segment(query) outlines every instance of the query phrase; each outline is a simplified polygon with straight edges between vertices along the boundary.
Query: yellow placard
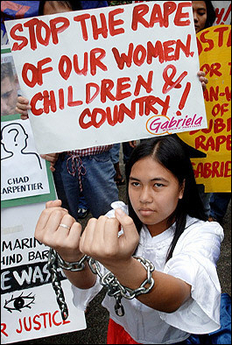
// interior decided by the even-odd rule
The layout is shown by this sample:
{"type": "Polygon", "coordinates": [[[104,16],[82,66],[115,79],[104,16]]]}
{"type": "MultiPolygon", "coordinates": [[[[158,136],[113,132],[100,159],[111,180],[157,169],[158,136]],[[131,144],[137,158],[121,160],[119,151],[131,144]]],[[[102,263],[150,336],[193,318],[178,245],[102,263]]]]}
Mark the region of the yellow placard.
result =
{"type": "Polygon", "coordinates": [[[207,116],[208,128],[206,129],[178,134],[179,137],[189,145],[206,154],[205,158],[191,158],[197,183],[205,185],[205,192],[231,192],[231,25],[218,25],[203,30],[197,34],[197,38],[200,64],[200,70],[204,71],[208,80],[207,88],[204,94],[205,103],[207,116]]]}

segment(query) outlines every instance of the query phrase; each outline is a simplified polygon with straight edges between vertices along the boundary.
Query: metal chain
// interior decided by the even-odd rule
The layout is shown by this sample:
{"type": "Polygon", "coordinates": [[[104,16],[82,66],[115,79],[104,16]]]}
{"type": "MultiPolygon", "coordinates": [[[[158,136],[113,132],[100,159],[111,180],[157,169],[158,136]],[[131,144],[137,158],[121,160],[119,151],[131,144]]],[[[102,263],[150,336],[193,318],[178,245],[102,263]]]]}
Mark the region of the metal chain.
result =
{"type": "Polygon", "coordinates": [[[100,279],[100,283],[101,285],[106,287],[107,289],[107,293],[110,297],[114,297],[115,299],[115,304],[114,308],[117,315],[122,317],[125,313],[124,308],[121,302],[122,297],[121,292],[119,285],[120,285],[116,277],[110,272],[109,272],[104,275],[101,273],[101,269],[100,265],[97,261],[90,257],[89,258],[88,263],[90,268],[93,273],[98,275],[100,279]]]}
{"type": "Polygon", "coordinates": [[[147,272],[147,277],[138,289],[133,290],[124,286],[120,284],[117,278],[110,271],[103,275],[101,271],[101,267],[99,262],[88,256],[83,256],[80,261],[74,263],[70,263],[62,259],[58,253],[54,250],[50,248],[48,263],[49,261],[48,267],[51,273],[52,279],[52,284],[57,297],[57,301],[61,311],[62,318],[65,320],[68,316],[68,310],[67,306],[57,272],[57,267],[59,266],[65,269],[72,271],[79,271],[83,270],[85,266],[84,262],[87,261],[90,268],[93,273],[99,276],[101,285],[107,288],[107,292],[108,296],[115,298],[115,304],[114,308],[117,315],[122,317],[125,313],[124,308],[121,302],[122,298],[131,299],[141,294],[146,294],[153,288],[154,284],[154,280],[152,276],[152,273],[155,269],[153,264],[147,259],[140,257],[134,256],[135,260],[136,259],[143,265],[147,272]],[[148,285],[148,287],[144,286],[148,285]]]}
{"type": "Polygon", "coordinates": [[[123,297],[128,299],[132,299],[137,296],[141,294],[145,294],[147,293],[153,288],[154,284],[154,280],[152,276],[152,272],[153,272],[155,268],[151,261],[142,257],[132,256],[136,259],[141,263],[146,270],[147,272],[147,277],[141,285],[140,287],[134,290],[131,289],[127,287],[121,286],[122,290],[122,295],[123,297]],[[149,286],[147,288],[145,287],[148,283],[149,286]]]}
{"type": "Polygon", "coordinates": [[[66,270],[69,270],[74,272],[81,271],[83,270],[85,266],[85,262],[88,258],[87,254],[86,256],[85,254],[79,261],[70,263],[70,262],[65,261],[61,256],[57,253],[58,266],[66,270]]]}
{"type": "Polygon", "coordinates": [[[121,302],[122,298],[123,297],[127,299],[132,299],[137,296],[141,294],[145,294],[149,292],[153,288],[154,284],[154,280],[151,273],[155,270],[154,266],[150,260],[141,257],[133,256],[136,259],[143,265],[147,272],[147,277],[138,289],[133,290],[124,286],[120,284],[117,278],[110,272],[109,272],[102,276],[100,265],[97,261],[90,257],[89,256],[88,262],[89,266],[93,273],[99,275],[101,285],[107,287],[107,293],[110,297],[114,297],[116,301],[114,309],[118,316],[123,316],[125,312],[123,306],[121,302]],[[148,287],[146,288],[146,284],[148,287]]]}
{"type": "Polygon", "coordinates": [[[61,312],[62,319],[65,320],[68,318],[68,309],[67,305],[65,301],[65,298],[58,274],[57,270],[58,266],[57,257],[57,252],[51,248],[50,247],[48,258],[48,269],[50,272],[52,285],[56,295],[57,302],[61,312]]]}

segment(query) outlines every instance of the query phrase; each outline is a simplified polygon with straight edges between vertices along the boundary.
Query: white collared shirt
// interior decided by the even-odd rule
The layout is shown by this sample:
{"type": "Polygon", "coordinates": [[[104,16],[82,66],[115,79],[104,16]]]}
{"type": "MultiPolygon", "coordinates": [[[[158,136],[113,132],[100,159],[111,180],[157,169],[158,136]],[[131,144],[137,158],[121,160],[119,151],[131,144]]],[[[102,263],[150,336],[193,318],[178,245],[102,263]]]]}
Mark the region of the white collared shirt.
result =
{"type": "MultiPolygon", "coordinates": [[[[222,227],[216,222],[205,222],[188,216],[185,230],[180,237],[175,247],[172,258],[166,262],[166,256],[174,234],[174,228],[175,224],[159,235],[152,237],[145,224],[142,228],[140,234],[140,239],[136,254],[150,260],[154,265],[156,270],[173,276],[181,279],[191,285],[191,298],[187,301],[176,311],[172,313],[159,312],[143,304],[135,298],[131,300],[122,299],[122,303],[125,310],[125,315],[121,317],[116,315],[114,308],[115,302],[114,297],[110,297],[106,294],[102,304],[109,312],[111,318],[125,329],[136,342],[150,344],[169,344],[183,341],[188,338],[190,334],[204,334],[212,332],[220,328],[220,304],[221,290],[216,268],[216,263],[220,254],[220,244],[224,237],[222,227]]],[[[96,284],[90,289],[86,290],[82,290],[72,286],[73,292],[73,301],[76,307],[84,310],[92,298],[102,289],[98,278],[96,284]]]]}

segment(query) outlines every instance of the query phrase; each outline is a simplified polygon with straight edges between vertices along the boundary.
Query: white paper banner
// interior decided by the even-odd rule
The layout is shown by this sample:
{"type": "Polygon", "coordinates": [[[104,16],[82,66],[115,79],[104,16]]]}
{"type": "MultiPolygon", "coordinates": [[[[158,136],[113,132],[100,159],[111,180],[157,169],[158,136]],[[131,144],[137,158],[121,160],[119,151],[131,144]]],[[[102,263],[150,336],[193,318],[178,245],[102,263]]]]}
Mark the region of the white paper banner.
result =
{"type": "Polygon", "coordinates": [[[197,75],[199,64],[191,1],[183,2],[149,1],[149,2],[58,14],[11,21],[6,22],[10,44],[23,94],[29,99],[32,108],[30,116],[38,153],[46,153],[64,151],[145,138],[168,133],[174,133],[193,130],[207,127],[205,109],[202,88],[197,75]]]}

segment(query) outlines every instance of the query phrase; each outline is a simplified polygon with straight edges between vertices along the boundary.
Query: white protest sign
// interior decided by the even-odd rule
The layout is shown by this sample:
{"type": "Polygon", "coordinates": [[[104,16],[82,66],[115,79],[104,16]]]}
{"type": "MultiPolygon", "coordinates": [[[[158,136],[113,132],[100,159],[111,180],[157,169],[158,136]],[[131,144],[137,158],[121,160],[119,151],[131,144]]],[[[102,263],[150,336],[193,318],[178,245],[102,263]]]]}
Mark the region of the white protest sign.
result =
{"type": "Polygon", "coordinates": [[[231,23],[231,1],[212,1],[212,3],[215,9],[216,16],[215,25],[221,25],[225,24],[226,25],[230,25],[231,23]]]}
{"type": "Polygon", "coordinates": [[[30,18],[5,22],[23,95],[30,100],[31,109],[30,118],[38,153],[46,153],[64,151],[151,137],[155,135],[188,131],[207,127],[206,116],[202,88],[197,75],[199,64],[191,1],[183,2],[151,1],[144,3],[116,6],[30,18]]]}
{"type": "Polygon", "coordinates": [[[68,309],[69,315],[66,320],[62,320],[61,314],[51,282],[51,276],[47,266],[49,248],[34,238],[34,232],[37,221],[42,211],[45,207],[45,203],[38,203],[34,204],[6,208],[1,210],[1,343],[3,344],[50,336],[75,331],[86,328],[85,316],[84,312],[76,308],[72,301],[71,283],[65,277],[61,269],[58,270],[68,309]]]}
{"type": "Polygon", "coordinates": [[[36,151],[31,128],[30,121],[25,120],[16,119],[12,121],[1,122],[1,201],[15,199],[25,197],[47,194],[50,194],[46,164],[45,160],[41,158],[39,154],[36,151]]]}

